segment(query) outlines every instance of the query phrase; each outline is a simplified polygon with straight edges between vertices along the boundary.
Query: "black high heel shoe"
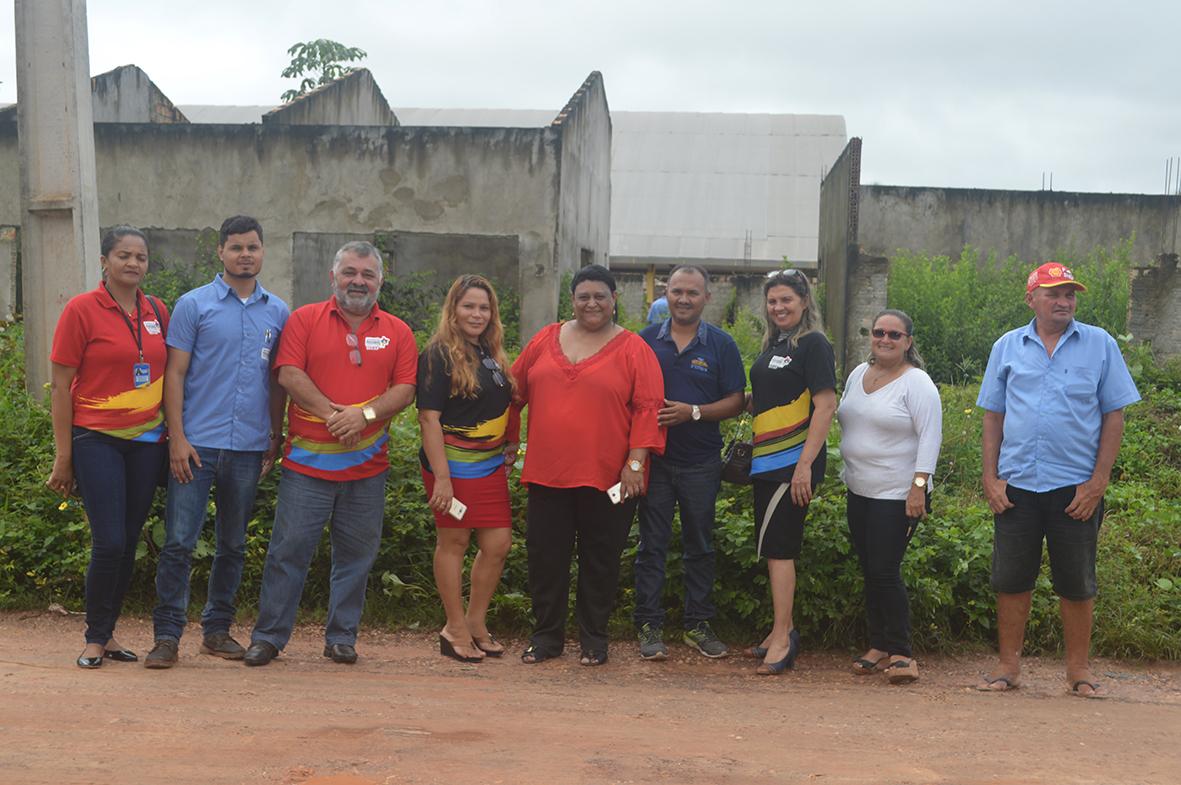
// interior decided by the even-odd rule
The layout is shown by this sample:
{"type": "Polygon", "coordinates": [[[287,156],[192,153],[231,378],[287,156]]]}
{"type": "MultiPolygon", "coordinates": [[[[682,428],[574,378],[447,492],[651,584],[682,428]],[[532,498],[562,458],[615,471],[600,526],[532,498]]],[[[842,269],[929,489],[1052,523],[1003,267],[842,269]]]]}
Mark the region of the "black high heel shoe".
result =
{"type": "Polygon", "coordinates": [[[456,650],[451,642],[440,632],[439,637],[440,653],[461,662],[472,663],[478,663],[482,661],[484,657],[466,656],[460,655],[456,650]]]}
{"type": "Polygon", "coordinates": [[[96,669],[102,666],[103,662],[103,655],[93,657],[89,657],[81,655],[80,654],[76,661],[77,666],[84,669],[96,669]]]}
{"type": "Polygon", "coordinates": [[[793,669],[795,661],[798,656],[800,647],[800,637],[797,629],[793,628],[789,635],[789,648],[785,657],[780,661],[773,663],[763,663],[757,668],[756,673],[760,675],[779,675],[789,669],[793,669]]]}
{"type": "Polygon", "coordinates": [[[138,656],[133,652],[127,649],[119,649],[117,650],[104,650],[102,657],[113,661],[127,663],[138,661],[138,656]]]}

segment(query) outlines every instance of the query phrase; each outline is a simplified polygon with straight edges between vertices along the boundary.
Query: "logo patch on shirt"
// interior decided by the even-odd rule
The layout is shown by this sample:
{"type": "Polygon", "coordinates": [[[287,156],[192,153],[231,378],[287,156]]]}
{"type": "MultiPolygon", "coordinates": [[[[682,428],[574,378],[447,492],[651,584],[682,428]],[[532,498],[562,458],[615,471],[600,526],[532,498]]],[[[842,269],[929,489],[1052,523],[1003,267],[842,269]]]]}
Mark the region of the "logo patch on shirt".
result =
{"type": "Polygon", "coordinates": [[[151,335],[159,335],[161,331],[160,323],[155,320],[143,321],[143,328],[151,335]]]}
{"type": "Polygon", "coordinates": [[[770,358],[769,365],[769,369],[773,370],[785,368],[790,364],[792,359],[791,356],[774,356],[770,358]]]}
{"type": "Polygon", "coordinates": [[[386,336],[367,336],[364,341],[365,349],[371,351],[384,349],[391,343],[390,339],[386,336]]]}
{"type": "Polygon", "coordinates": [[[696,357],[691,360],[691,367],[695,370],[702,372],[707,372],[710,370],[708,362],[702,357],[696,357]]]}

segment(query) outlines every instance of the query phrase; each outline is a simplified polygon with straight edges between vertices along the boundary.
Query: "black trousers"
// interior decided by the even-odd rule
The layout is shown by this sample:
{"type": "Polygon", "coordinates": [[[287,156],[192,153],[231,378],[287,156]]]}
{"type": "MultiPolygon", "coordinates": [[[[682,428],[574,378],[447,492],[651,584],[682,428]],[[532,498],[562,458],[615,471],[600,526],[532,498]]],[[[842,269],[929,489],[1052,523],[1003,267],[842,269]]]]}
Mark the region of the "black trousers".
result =
{"type": "Polygon", "coordinates": [[[912,656],[908,596],[900,571],[903,555],[914,532],[906,515],[905,500],[870,499],[847,491],[847,518],[849,531],[864,577],[864,591],[870,647],[893,655],[912,656]]]}
{"type": "Polygon", "coordinates": [[[528,490],[527,526],[528,580],[535,623],[531,643],[546,655],[555,656],[563,651],[569,596],[571,558],[576,549],[578,562],[576,609],[580,643],[584,651],[606,651],[608,647],[607,625],[616,600],[622,551],[626,543],[638,501],[634,498],[615,506],[604,491],[589,487],[555,488],[530,484],[528,490]]]}

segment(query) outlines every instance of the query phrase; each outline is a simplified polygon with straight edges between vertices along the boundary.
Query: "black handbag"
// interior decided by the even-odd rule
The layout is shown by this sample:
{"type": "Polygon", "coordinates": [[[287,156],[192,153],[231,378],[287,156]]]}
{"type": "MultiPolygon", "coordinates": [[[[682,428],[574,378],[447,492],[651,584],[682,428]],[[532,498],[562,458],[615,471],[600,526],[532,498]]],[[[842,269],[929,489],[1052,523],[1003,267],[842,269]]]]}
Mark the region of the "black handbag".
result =
{"type": "Polygon", "coordinates": [[[752,481],[750,474],[751,468],[753,447],[750,435],[743,437],[748,418],[744,416],[723,451],[721,479],[730,483],[740,485],[750,485],[752,481]]]}

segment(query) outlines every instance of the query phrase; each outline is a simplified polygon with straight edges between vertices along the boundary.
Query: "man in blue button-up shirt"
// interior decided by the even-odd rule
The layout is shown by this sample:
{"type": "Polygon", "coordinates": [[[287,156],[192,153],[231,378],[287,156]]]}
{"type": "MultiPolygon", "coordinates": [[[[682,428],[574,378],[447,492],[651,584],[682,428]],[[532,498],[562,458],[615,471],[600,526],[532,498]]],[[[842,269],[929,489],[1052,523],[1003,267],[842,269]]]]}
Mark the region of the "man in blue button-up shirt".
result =
{"type": "Polygon", "coordinates": [[[234,215],[222,224],[217,251],[225,269],[210,283],[186,293],[176,302],[167,338],[168,352],[164,396],[169,436],[170,477],[166,513],[166,540],[159,559],[156,582],[159,603],[154,612],[155,646],[144,662],[148,668],[167,668],[176,663],[178,643],[186,622],[192,554],[204,524],[211,488],[216,487],[215,549],[202,621],[204,636],[200,652],[230,659],[242,659],[246,650],[229,635],[244,563],[245,535],[259,479],[272,467],[280,445],[285,393],[272,379],[271,358],[289,314],[287,305],[257,282],[264,255],[262,228],[254,218],[234,215]]]}
{"type": "Polygon", "coordinates": [[[1123,408],[1141,399],[1114,339],[1105,330],[1075,321],[1076,293],[1087,291],[1064,265],[1049,261],[1028,277],[1026,301],[1036,316],[1028,325],[1006,333],[993,346],[977,402],[984,410],[982,448],[984,493],[995,516],[992,585],[997,594],[999,666],[977,689],[1002,692],[1020,684],[1020,657],[1033,589],[1040,567],[1043,538],[1049,551],[1054,591],[1059,595],[1066,654],[1066,674],[1072,695],[1099,698],[1103,694],[1089,667],[1089,651],[1096,584],[1095,563],[1098,533],[1103,514],[1103,496],[1120,446],[1124,425],[1123,408]]]}

